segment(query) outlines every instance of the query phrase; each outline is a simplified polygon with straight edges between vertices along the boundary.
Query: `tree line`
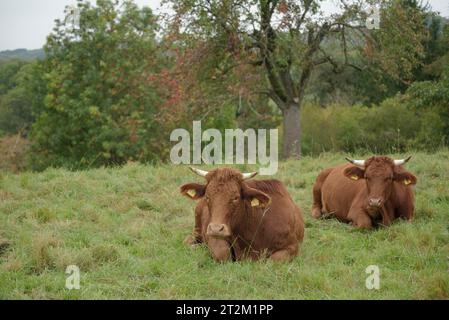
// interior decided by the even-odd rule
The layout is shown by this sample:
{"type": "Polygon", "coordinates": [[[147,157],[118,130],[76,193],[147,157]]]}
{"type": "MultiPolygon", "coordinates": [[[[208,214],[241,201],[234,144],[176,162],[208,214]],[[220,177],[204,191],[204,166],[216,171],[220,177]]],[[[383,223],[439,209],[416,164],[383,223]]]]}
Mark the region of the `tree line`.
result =
{"type": "Polygon", "coordinates": [[[296,157],[328,151],[355,152],[362,149],[377,153],[399,152],[411,149],[433,150],[446,145],[449,133],[449,27],[447,20],[418,0],[361,1],[339,2],[339,11],[332,14],[321,11],[319,0],[262,0],[242,1],[186,0],[165,2],[170,14],[156,16],[148,7],[139,8],[133,1],[97,0],[96,4],[79,0],[75,20],[73,8],[67,7],[64,20],[57,20],[44,46],[45,57],[31,62],[22,60],[0,61],[0,149],[9,150],[16,148],[18,139],[10,139],[13,134],[24,140],[25,151],[20,154],[26,168],[43,169],[49,166],[63,166],[76,169],[104,165],[117,165],[130,161],[154,162],[167,160],[170,148],[169,134],[174,128],[191,128],[193,120],[201,120],[204,128],[281,128],[283,157],[296,157]],[[374,3],[379,9],[379,28],[367,28],[370,6],[374,3]]]}

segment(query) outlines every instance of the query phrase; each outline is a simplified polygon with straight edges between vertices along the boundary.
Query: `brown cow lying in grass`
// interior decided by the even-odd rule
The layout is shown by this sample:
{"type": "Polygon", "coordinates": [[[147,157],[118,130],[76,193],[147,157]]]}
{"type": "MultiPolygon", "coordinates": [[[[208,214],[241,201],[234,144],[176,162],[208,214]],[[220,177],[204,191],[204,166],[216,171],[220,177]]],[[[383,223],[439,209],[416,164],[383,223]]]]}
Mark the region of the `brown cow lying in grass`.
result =
{"type": "Polygon", "coordinates": [[[219,261],[238,260],[249,258],[254,260],[267,255],[274,260],[288,260],[297,255],[300,241],[302,242],[304,234],[304,224],[300,209],[295,204],[281,182],[276,180],[251,180],[257,173],[242,173],[229,168],[219,168],[209,172],[197,169],[191,168],[196,173],[206,179],[206,184],[189,183],[181,186],[181,193],[194,200],[199,200],[195,210],[195,224],[193,236],[188,236],[184,242],[191,244],[206,242],[215,260],[219,261]]]}
{"type": "Polygon", "coordinates": [[[417,178],[402,167],[411,157],[401,160],[394,160],[388,157],[372,157],[366,160],[356,160],[346,159],[352,163],[323,170],[317,177],[313,190],[313,198],[312,217],[317,218],[324,216],[334,216],[341,220],[349,222],[360,228],[369,228],[378,223],[387,226],[394,220],[398,218],[412,219],[414,212],[414,196],[411,186],[416,184],[417,178]]]}

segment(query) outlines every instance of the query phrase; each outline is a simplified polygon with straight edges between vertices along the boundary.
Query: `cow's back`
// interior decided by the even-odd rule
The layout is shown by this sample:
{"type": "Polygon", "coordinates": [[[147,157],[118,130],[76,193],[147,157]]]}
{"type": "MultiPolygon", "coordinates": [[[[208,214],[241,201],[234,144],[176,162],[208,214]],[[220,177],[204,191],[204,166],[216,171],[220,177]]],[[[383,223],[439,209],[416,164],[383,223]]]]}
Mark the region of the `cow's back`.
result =
{"type": "Polygon", "coordinates": [[[358,199],[363,199],[363,193],[366,192],[366,186],[364,179],[352,180],[344,175],[344,170],[349,167],[354,166],[350,164],[346,164],[334,168],[328,175],[322,185],[321,192],[323,213],[331,215],[343,220],[347,220],[347,215],[354,201],[361,201],[358,199]]]}

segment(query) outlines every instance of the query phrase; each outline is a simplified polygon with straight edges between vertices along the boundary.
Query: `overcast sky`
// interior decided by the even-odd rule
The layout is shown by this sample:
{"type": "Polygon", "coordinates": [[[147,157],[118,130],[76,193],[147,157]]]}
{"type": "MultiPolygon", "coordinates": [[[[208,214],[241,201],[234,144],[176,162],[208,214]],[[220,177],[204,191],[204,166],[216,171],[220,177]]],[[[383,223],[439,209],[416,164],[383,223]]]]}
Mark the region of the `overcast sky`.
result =
{"type": "MultiPolygon", "coordinates": [[[[41,48],[46,41],[46,37],[51,31],[54,25],[54,20],[58,18],[62,19],[65,5],[75,4],[76,0],[0,0],[0,51],[4,50],[22,48],[32,49],[41,48]]],[[[439,11],[444,16],[449,17],[449,4],[448,0],[428,0],[434,10],[439,11]]],[[[139,6],[146,5],[155,10],[160,7],[160,0],[134,0],[139,6]]],[[[328,3],[322,8],[325,10],[332,10],[332,5],[328,3]]],[[[330,2],[333,0],[326,0],[330,2]]]]}

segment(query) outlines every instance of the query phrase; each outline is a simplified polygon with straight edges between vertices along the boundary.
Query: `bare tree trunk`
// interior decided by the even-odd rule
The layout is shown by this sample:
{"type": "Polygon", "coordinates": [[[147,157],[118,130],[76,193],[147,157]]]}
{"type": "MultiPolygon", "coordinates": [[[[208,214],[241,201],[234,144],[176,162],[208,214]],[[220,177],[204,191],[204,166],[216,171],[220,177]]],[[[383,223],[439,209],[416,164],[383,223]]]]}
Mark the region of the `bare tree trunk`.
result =
{"type": "Polygon", "coordinates": [[[288,107],[283,109],[283,154],[284,158],[294,158],[299,159],[301,156],[301,147],[300,143],[301,139],[300,116],[300,109],[298,104],[292,103],[288,107]]]}

